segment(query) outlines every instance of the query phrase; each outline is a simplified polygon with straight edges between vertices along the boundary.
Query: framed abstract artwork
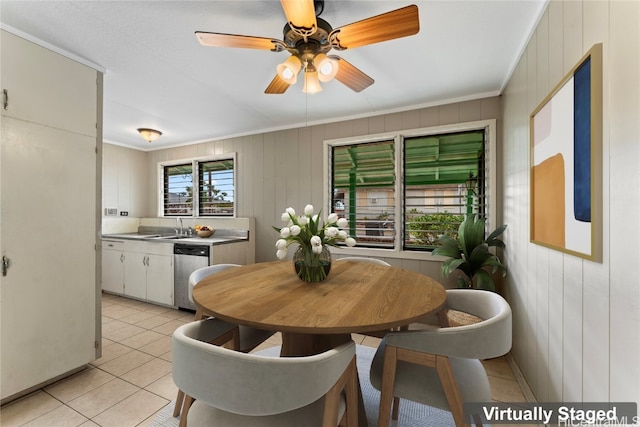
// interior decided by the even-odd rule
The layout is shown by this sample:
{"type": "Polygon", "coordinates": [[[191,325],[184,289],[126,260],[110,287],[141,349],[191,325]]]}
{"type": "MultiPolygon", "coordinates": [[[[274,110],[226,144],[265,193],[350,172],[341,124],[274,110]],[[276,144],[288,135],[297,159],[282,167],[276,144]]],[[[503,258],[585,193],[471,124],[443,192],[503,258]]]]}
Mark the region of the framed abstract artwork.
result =
{"type": "Polygon", "coordinates": [[[594,261],[601,261],[602,173],[602,44],[596,44],[584,56],[530,115],[530,181],[531,213],[530,236],[531,242],[594,261]]]}

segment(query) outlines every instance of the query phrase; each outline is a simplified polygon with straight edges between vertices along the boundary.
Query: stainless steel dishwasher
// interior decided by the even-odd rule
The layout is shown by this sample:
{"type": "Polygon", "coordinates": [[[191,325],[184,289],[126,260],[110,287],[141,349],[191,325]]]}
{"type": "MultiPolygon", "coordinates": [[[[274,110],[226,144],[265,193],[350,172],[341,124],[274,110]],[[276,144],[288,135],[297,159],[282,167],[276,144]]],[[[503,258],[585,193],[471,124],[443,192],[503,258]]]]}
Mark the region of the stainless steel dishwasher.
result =
{"type": "Polygon", "coordinates": [[[205,245],[183,244],[174,244],[174,304],[178,307],[192,310],[196,310],[196,306],[190,301],[188,296],[189,288],[189,277],[192,272],[198,269],[209,265],[210,246],[205,245]]]}

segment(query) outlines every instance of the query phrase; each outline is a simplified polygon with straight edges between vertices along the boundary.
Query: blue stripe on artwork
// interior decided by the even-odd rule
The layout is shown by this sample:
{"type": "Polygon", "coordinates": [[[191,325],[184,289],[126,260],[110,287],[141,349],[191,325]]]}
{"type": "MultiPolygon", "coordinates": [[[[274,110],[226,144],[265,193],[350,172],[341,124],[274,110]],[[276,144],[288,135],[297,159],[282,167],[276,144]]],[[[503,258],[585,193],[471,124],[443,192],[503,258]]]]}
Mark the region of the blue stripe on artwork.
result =
{"type": "Polygon", "coordinates": [[[574,74],[574,211],[576,221],[591,222],[591,89],[590,85],[591,79],[590,57],[580,66],[574,74]]]}

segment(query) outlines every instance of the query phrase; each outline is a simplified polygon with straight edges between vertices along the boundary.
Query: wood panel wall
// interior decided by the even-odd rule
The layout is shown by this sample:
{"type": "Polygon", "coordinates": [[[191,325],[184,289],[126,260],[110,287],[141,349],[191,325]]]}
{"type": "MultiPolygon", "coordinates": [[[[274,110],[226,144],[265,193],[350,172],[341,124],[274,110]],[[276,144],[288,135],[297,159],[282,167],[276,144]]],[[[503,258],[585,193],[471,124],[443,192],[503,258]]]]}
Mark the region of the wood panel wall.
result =
{"type": "Polygon", "coordinates": [[[504,221],[511,227],[506,235],[508,275],[506,289],[514,314],[514,344],[512,353],[538,401],[640,401],[640,247],[640,176],[638,169],[640,154],[640,4],[636,1],[551,1],[535,30],[503,94],[504,188],[504,221]],[[592,262],[529,243],[529,114],[591,47],[595,43],[603,43],[603,196],[603,262],[592,262]]]}

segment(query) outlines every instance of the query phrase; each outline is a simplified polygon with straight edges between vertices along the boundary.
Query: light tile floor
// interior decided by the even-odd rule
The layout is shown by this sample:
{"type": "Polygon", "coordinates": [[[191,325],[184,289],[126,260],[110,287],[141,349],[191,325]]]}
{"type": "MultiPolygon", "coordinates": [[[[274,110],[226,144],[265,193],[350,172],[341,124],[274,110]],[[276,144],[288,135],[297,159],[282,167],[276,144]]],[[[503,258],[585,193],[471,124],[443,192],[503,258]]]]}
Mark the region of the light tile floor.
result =
{"type": "MultiPolygon", "coordinates": [[[[5,405],[0,410],[0,423],[3,427],[18,426],[42,427],[83,426],[121,427],[145,426],[149,424],[157,412],[175,398],[177,389],[171,378],[171,335],[178,326],[193,320],[193,313],[171,309],[103,293],[102,311],[103,331],[103,350],[102,357],[89,365],[84,370],[5,405]]],[[[484,362],[491,381],[493,400],[506,402],[525,401],[524,396],[505,357],[484,362]]],[[[354,335],[354,340],[359,344],[375,347],[380,341],[376,338],[354,335]]],[[[275,335],[255,350],[281,344],[279,336],[275,335]]]]}

